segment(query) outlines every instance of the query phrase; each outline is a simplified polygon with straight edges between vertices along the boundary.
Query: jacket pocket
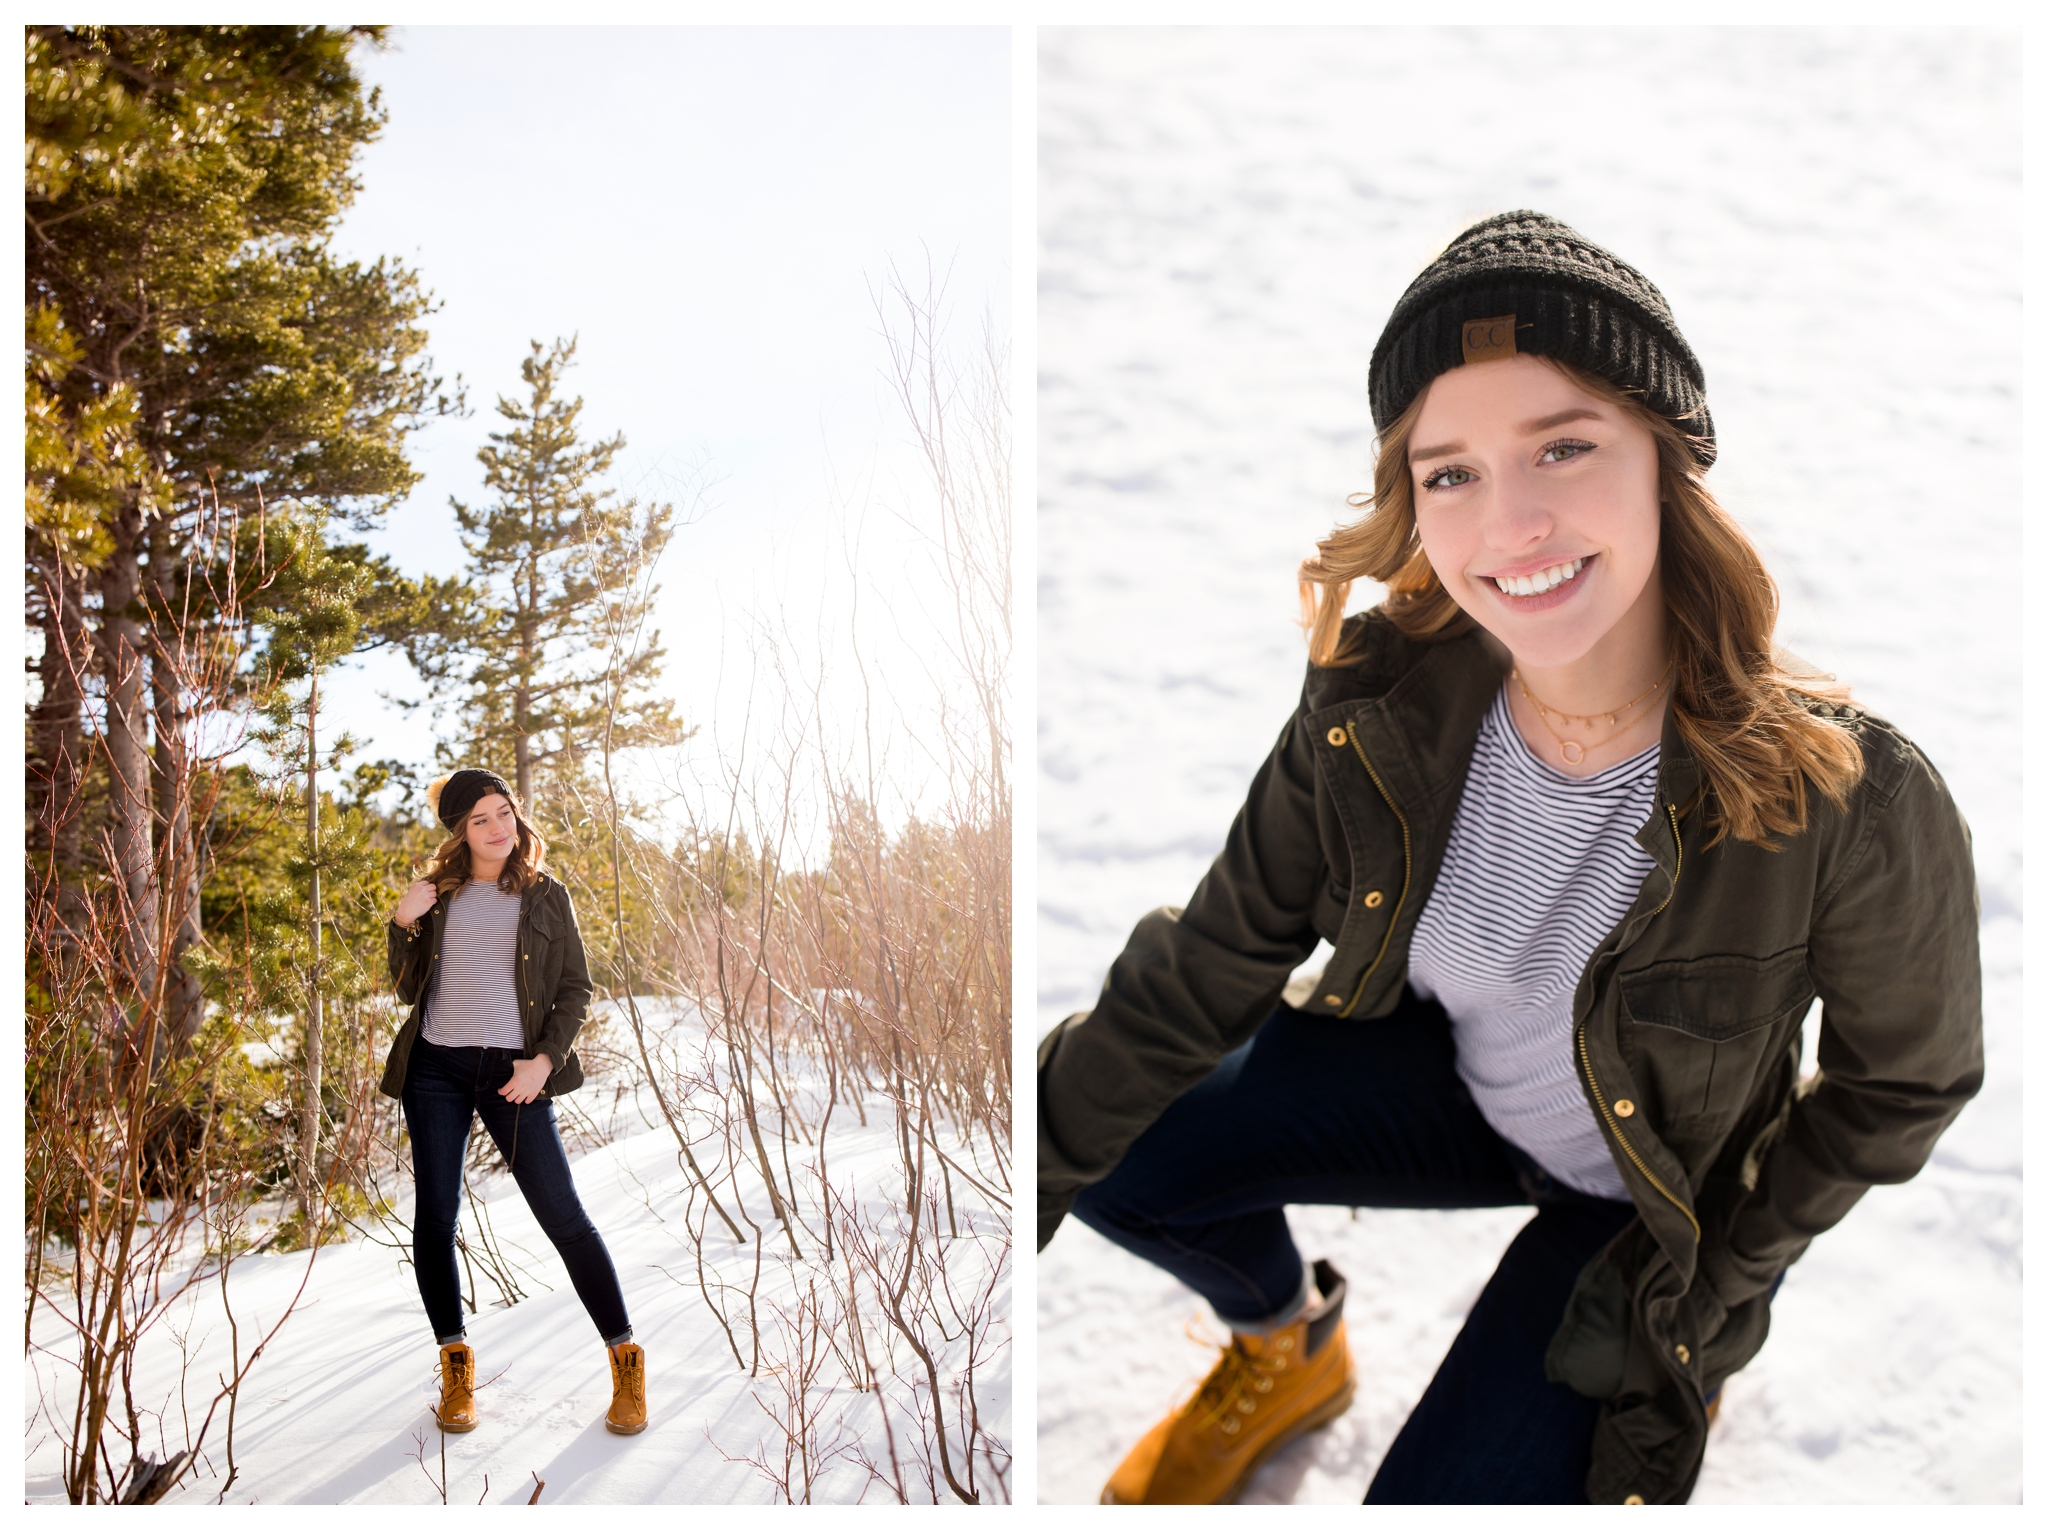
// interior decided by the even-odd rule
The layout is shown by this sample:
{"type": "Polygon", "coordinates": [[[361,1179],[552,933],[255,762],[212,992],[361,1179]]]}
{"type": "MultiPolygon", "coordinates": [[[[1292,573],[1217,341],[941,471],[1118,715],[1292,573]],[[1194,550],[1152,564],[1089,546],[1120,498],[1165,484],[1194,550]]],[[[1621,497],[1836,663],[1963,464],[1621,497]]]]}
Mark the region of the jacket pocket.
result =
{"type": "Polygon", "coordinates": [[[562,956],[561,933],[556,914],[547,902],[543,902],[535,908],[522,931],[522,964],[530,998],[539,1001],[539,1010],[535,1022],[544,1021],[558,982],[562,956]]]}
{"type": "Polygon", "coordinates": [[[1581,1272],[1544,1358],[1545,1377],[1589,1398],[1606,1399],[1615,1396],[1623,1382],[1631,1320],[1630,1293],[1604,1253],[1591,1260],[1581,1272]]]}
{"type": "Polygon", "coordinates": [[[1802,946],[1766,958],[1720,955],[1660,963],[1620,978],[1624,1014],[1636,1029],[1632,1036],[1634,1059],[1657,1081],[1671,1117],[1722,1115],[1745,1105],[1760,1066],[1771,1056],[1777,1027],[1804,1015],[1816,996],[1802,946]]]}
{"type": "Polygon", "coordinates": [[[559,939],[562,933],[559,915],[548,898],[542,897],[533,908],[526,921],[526,933],[542,943],[551,943],[559,939]]]}
{"type": "Polygon", "coordinates": [[[1589,1499],[1595,1503],[1683,1502],[1688,1496],[1693,1476],[1697,1471],[1704,1435],[1691,1424],[1674,1397],[1637,1395],[1613,1400],[1604,1407],[1594,1433],[1587,1485],[1589,1499]]]}
{"type": "MultiPolygon", "coordinates": [[[[1769,1332],[1771,1295],[1767,1293],[1722,1309],[1713,1337],[1700,1348],[1699,1371],[1703,1390],[1715,1389],[1730,1375],[1746,1366],[1761,1349],[1769,1332]]],[[[1701,1293],[1698,1300],[1720,1307],[1719,1298],[1709,1293],[1701,1293]]]]}

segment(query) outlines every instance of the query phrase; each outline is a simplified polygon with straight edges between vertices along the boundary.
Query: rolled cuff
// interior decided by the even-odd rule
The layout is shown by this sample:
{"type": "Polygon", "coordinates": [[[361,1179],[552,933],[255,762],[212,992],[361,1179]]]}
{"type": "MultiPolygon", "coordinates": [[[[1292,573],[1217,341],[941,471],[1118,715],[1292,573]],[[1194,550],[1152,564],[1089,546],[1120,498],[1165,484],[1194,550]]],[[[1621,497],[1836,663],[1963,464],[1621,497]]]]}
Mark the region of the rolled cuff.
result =
{"type": "Polygon", "coordinates": [[[1298,1321],[1310,1298],[1313,1278],[1309,1266],[1304,1261],[1300,1286],[1292,1299],[1274,1313],[1258,1319],[1244,1320],[1217,1314],[1233,1332],[1261,1336],[1274,1333],[1298,1321]]]}

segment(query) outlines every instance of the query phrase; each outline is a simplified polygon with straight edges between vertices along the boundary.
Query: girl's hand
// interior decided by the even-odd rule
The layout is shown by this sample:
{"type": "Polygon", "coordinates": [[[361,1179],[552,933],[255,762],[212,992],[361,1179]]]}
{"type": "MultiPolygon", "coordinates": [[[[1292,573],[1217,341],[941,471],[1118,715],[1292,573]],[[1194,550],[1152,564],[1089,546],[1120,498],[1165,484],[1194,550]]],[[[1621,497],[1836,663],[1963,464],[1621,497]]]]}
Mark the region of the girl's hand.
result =
{"type": "Polygon", "coordinates": [[[512,1079],[497,1092],[510,1103],[519,1104],[529,1103],[537,1098],[553,1070],[553,1063],[545,1053],[530,1059],[516,1059],[512,1065],[512,1079]]]}
{"type": "Polygon", "coordinates": [[[438,897],[436,885],[432,881],[420,880],[411,883],[391,916],[392,922],[402,925],[410,924],[422,917],[434,907],[438,897]]]}

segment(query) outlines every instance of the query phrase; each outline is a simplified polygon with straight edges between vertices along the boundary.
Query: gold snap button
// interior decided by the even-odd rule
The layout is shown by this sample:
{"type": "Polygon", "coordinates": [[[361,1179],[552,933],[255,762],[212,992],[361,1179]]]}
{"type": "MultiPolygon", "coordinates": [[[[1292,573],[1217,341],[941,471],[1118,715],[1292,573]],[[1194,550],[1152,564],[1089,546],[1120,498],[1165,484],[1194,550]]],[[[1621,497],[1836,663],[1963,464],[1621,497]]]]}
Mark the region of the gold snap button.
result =
{"type": "Polygon", "coordinates": [[[1615,1103],[1614,1110],[1617,1115],[1624,1118],[1632,1116],[1635,1110],[1635,1106],[1633,1102],[1627,1099],[1618,1099],[1615,1103]]]}
{"type": "Polygon", "coordinates": [[[1675,1346],[1675,1353],[1680,1365],[1689,1365],[1690,1359],[1690,1351],[1686,1345],[1680,1343],[1675,1346]]]}
{"type": "Polygon", "coordinates": [[[1383,893],[1374,889],[1366,894],[1363,901],[1365,908],[1377,908],[1384,902],[1383,893]]]}
{"type": "Polygon", "coordinates": [[[1326,995],[1324,1001],[1327,1006],[1334,1007],[1338,1006],[1340,1002],[1339,996],[1333,994],[1331,995],[1326,995]]]}
{"type": "Polygon", "coordinates": [[[1645,1505],[1645,1499],[1640,1495],[1636,1494],[1630,1494],[1623,1501],[1624,1505],[1645,1505]]]}
{"type": "Polygon", "coordinates": [[[1347,735],[1345,729],[1341,727],[1331,727],[1326,736],[1329,743],[1334,746],[1341,747],[1347,742],[1347,735]]]}

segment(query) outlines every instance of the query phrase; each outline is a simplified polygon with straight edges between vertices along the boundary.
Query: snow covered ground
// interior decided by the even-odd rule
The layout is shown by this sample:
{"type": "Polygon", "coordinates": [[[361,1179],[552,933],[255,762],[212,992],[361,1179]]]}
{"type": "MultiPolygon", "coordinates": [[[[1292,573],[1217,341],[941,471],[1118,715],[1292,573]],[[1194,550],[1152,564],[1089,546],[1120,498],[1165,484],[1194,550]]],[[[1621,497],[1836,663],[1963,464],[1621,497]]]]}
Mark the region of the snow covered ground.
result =
{"type": "MultiPolygon", "coordinates": [[[[580,1196],[611,1250],[647,1367],[650,1427],[637,1437],[612,1436],[602,1422],[611,1396],[606,1354],[561,1265],[505,1173],[477,1185],[498,1238],[517,1264],[525,1299],[497,1306],[486,1278],[468,1331],[478,1365],[480,1428],[442,1440],[428,1407],[438,1396],[437,1353],[410,1269],[395,1250],[362,1240],[319,1252],[303,1299],[245,1383],[234,1441],[239,1476],[228,1502],[425,1504],[438,1501],[444,1472],[448,1503],[526,1503],[540,1477],[544,1504],[721,1504],[775,1501],[781,1494],[749,1457],[781,1470],[781,1443],[764,1409],[784,1411],[783,1389],[769,1367],[794,1355],[778,1313],[794,1313],[799,1286],[845,1287],[847,1260],[821,1260],[815,1237],[799,1234],[808,1257],[794,1262],[769,1216],[760,1179],[739,1171],[751,1218],[767,1229],[759,1291],[764,1373],[750,1382],[697,1288],[675,1144],[650,1099],[625,1099],[611,1143],[572,1157],[580,1196]]],[[[871,1393],[855,1393],[826,1348],[811,1394],[832,1457],[816,1476],[813,1501],[896,1501],[850,1454],[856,1441],[887,1471],[888,1451],[871,1393]]],[[[139,1395],[161,1401],[167,1454],[180,1447],[177,1328],[190,1334],[190,1399],[202,1408],[228,1351],[217,1282],[207,1282],[146,1350],[139,1395]]],[[[891,1114],[871,1097],[865,1127],[843,1103],[832,1116],[827,1165],[832,1183],[877,1223],[892,1221],[890,1195],[901,1183],[891,1114]]],[[[243,1342],[282,1313],[306,1276],[307,1253],[244,1257],[229,1278],[243,1342]]],[[[45,1357],[25,1368],[27,1501],[64,1501],[56,1436],[39,1410],[39,1388],[63,1415],[63,1373],[45,1357]]],[[[1010,1440],[1009,1265],[1001,1263],[975,1388],[984,1426],[1005,1448],[1010,1440]]],[[[920,1501],[906,1405],[918,1362],[889,1338],[863,1295],[866,1352],[884,1382],[911,1503],[920,1501]]],[[[1007,1259],[1003,1220],[969,1213],[962,1198],[961,1233],[948,1258],[963,1305],[989,1283],[989,1259],[1007,1259]]],[[[705,1243],[712,1276],[737,1289],[727,1297],[742,1352],[752,1356],[743,1310],[756,1252],[719,1236],[715,1218],[705,1243]]],[[[228,1469],[222,1426],[215,1423],[200,1466],[166,1502],[213,1503],[228,1469]]],[[[584,1105],[608,1117],[604,1085],[593,1080],[584,1105]]],[[[800,1142],[789,1145],[800,1190],[810,1186],[800,1142]]],[[[62,1339],[54,1323],[38,1319],[37,1339],[54,1348],[62,1339]]],[[[940,1358],[941,1375],[958,1374],[958,1348],[940,1358]]],[[[983,1463],[978,1480],[988,1498],[1001,1500],[983,1463]]]]}
{"type": "MultiPolygon", "coordinates": [[[[1764,548],[1785,596],[1781,637],[1915,737],[1943,772],[1973,826],[1980,875],[1988,1062],[1986,1086],[1911,1184],[1875,1190],[1789,1274],[1764,1354],[1730,1384],[1695,1503],[2017,1501],[2021,1493],[2020,185],[2017,33],[1572,30],[1068,30],[1045,33],[1040,66],[1039,1029],[1086,1005],[1134,919],[1193,888],[1297,694],[1303,663],[1292,570],[1369,479],[1368,356],[1403,286],[1456,230],[1486,213],[1529,206],[1560,216],[1656,280],[1705,367],[1723,452],[1711,482],[1764,548]]],[[[1355,1502],[1524,1212],[1297,1214],[1298,1237],[1350,1278],[1349,1321],[1364,1384],[1350,1414],[1272,1460],[1248,1494],[1253,1501],[1355,1502]]],[[[1091,1502],[1124,1449],[1204,1372],[1211,1356],[1182,1335],[1201,1307],[1165,1277],[1069,1223],[1037,1264],[1039,1499],[1091,1502]]]]}

